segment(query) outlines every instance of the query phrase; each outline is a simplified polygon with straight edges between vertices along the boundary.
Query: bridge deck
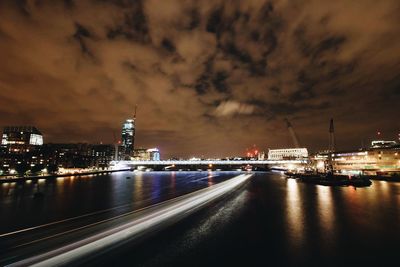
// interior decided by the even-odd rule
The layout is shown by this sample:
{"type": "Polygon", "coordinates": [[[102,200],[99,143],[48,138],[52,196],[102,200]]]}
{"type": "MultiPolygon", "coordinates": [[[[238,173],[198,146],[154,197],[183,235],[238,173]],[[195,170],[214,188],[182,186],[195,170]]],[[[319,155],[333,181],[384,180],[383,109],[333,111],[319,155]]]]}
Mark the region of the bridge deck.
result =
{"type": "Polygon", "coordinates": [[[113,161],[109,164],[114,166],[119,165],[144,166],[155,166],[160,165],[164,166],[177,165],[236,165],[240,166],[245,165],[264,165],[297,164],[302,164],[306,163],[306,160],[171,160],[149,161],[134,161],[124,160],[122,161],[113,161]]]}

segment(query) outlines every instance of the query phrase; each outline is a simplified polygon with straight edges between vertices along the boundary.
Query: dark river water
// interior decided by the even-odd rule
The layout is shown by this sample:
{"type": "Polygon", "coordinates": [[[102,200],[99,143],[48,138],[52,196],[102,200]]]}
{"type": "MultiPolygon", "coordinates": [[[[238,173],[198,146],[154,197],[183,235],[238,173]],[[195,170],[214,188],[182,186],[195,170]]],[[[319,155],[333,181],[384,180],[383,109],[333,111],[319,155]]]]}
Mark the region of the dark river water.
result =
{"type": "MultiPolygon", "coordinates": [[[[294,266],[400,266],[399,254],[400,240],[400,183],[374,181],[372,186],[367,188],[339,187],[327,187],[300,183],[292,179],[287,179],[279,173],[256,173],[243,187],[172,226],[157,233],[139,243],[127,244],[87,263],[92,266],[294,266]]],[[[113,174],[59,179],[18,184],[0,184],[0,234],[51,222],[93,213],[93,216],[111,217],[144,207],[218,183],[240,174],[236,172],[152,172],[145,173],[122,172],[113,174]],[[40,199],[33,198],[34,192],[44,192],[44,197],[40,199]]]]}

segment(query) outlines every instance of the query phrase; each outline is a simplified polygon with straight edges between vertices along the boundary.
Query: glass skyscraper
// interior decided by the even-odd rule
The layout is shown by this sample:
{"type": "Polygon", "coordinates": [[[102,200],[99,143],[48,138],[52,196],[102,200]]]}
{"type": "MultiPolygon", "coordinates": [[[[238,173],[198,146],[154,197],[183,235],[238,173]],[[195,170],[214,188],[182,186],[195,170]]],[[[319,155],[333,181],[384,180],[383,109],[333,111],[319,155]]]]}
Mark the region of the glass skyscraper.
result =
{"type": "Polygon", "coordinates": [[[125,156],[132,156],[133,154],[134,149],[135,133],[135,119],[128,119],[123,123],[122,132],[122,145],[125,151],[124,151],[125,156]]]}

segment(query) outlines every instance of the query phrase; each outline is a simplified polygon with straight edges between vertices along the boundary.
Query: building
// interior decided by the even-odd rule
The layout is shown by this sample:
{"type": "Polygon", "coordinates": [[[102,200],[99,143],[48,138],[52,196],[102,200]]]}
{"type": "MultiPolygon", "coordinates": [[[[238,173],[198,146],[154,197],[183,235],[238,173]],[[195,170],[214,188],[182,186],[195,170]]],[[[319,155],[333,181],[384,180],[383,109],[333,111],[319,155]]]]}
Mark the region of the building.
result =
{"type": "Polygon", "coordinates": [[[92,162],[91,149],[91,145],[84,143],[64,143],[66,144],[58,143],[50,143],[43,146],[43,153],[48,160],[50,164],[53,164],[61,168],[86,168],[90,166],[92,162]]]}
{"type": "Polygon", "coordinates": [[[135,133],[135,119],[128,119],[123,123],[122,130],[122,146],[124,151],[123,151],[126,157],[128,157],[128,158],[132,156],[134,151],[135,133]]]}
{"type": "Polygon", "coordinates": [[[155,161],[159,161],[160,159],[160,153],[158,148],[154,148],[146,149],[144,148],[134,149],[134,155],[133,159],[135,160],[148,161],[150,160],[155,161]]]}
{"type": "Polygon", "coordinates": [[[125,149],[123,145],[119,142],[115,144],[114,145],[114,155],[113,160],[117,161],[120,160],[124,160],[125,158],[125,149]]]}
{"type": "Polygon", "coordinates": [[[0,155],[0,173],[4,174],[35,175],[41,173],[53,173],[60,169],[83,169],[87,168],[106,169],[110,161],[114,160],[114,158],[123,158],[125,155],[120,154],[124,149],[121,144],[121,149],[116,149],[114,145],[75,143],[58,144],[52,143],[43,144],[43,136],[37,128],[30,126],[17,126],[15,127],[5,127],[1,136],[0,155]]]}
{"type": "Polygon", "coordinates": [[[308,158],[308,152],[307,148],[287,148],[285,149],[270,149],[268,153],[268,160],[289,160],[304,159],[308,158]]]}
{"type": "Polygon", "coordinates": [[[265,152],[264,151],[260,151],[257,155],[257,159],[260,160],[265,160],[265,152]]]}
{"type": "Polygon", "coordinates": [[[377,141],[372,141],[371,143],[371,147],[372,149],[377,148],[389,148],[397,146],[397,142],[395,141],[389,141],[379,140],[375,140],[377,141]]]}
{"type": "Polygon", "coordinates": [[[115,156],[115,149],[113,145],[99,144],[101,145],[90,145],[89,150],[90,150],[91,162],[91,166],[97,169],[104,169],[108,168],[109,162],[113,160],[115,156]]]}
{"type": "Polygon", "coordinates": [[[147,149],[143,148],[138,148],[134,150],[133,157],[134,160],[149,160],[148,153],[147,154],[147,149]]]}
{"type": "Polygon", "coordinates": [[[332,154],[332,164],[334,171],[342,173],[361,173],[367,175],[389,175],[400,174],[400,144],[392,141],[373,141],[370,148],[365,150],[336,152],[332,154]]]}
{"type": "Polygon", "coordinates": [[[329,156],[331,152],[328,150],[326,151],[322,151],[317,153],[310,156],[310,161],[315,170],[316,171],[320,173],[324,173],[328,171],[329,163],[329,156]]]}
{"type": "Polygon", "coordinates": [[[50,143],[44,145],[41,153],[48,163],[48,164],[56,166],[59,168],[70,169],[75,169],[79,168],[82,169],[86,168],[105,169],[107,168],[110,161],[114,160],[115,154],[115,146],[111,144],[98,144],[76,143],[56,144],[50,143]]]}
{"type": "Polygon", "coordinates": [[[158,148],[150,148],[152,149],[147,149],[147,151],[146,151],[149,155],[150,160],[155,161],[159,161],[160,159],[160,153],[158,148]]]}
{"type": "Polygon", "coordinates": [[[20,154],[28,152],[33,150],[43,145],[43,136],[41,132],[35,127],[31,126],[8,126],[4,127],[2,136],[1,145],[6,148],[8,153],[16,154],[20,154]]]}

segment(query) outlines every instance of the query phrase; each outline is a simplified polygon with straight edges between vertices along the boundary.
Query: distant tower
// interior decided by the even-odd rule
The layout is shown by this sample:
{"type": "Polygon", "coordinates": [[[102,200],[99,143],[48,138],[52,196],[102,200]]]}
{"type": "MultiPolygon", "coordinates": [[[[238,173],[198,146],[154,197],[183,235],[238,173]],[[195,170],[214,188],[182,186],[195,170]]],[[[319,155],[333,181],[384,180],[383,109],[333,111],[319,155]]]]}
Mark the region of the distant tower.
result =
{"type": "Polygon", "coordinates": [[[128,157],[133,156],[135,139],[135,126],[136,116],[137,106],[135,106],[135,111],[133,119],[128,119],[123,123],[122,132],[122,145],[124,148],[125,156],[128,157]]]}
{"type": "Polygon", "coordinates": [[[329,151],[333,152],[334,150],[335,152],[335,138],[334,127],[334,123],[333,119],[330,120],[329,137],[329,151]]]}
{"type": "Polygon", "coordinates": [[[300,148],[299,142],[296,134],[294,131],[294,130],[291,124],[287,118],[285,118],[285,121],[287,125],[287,127],[292,138],[294,146],[296,147],[294,148],[300,148]]]}

